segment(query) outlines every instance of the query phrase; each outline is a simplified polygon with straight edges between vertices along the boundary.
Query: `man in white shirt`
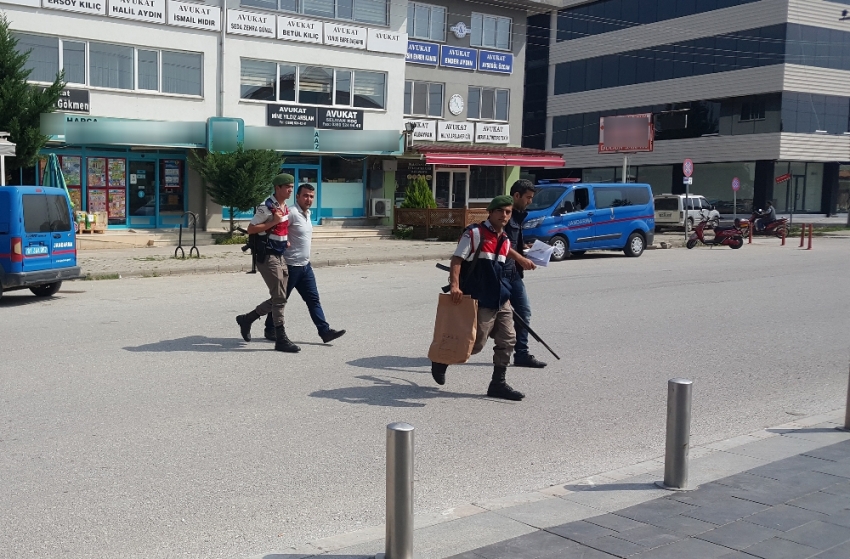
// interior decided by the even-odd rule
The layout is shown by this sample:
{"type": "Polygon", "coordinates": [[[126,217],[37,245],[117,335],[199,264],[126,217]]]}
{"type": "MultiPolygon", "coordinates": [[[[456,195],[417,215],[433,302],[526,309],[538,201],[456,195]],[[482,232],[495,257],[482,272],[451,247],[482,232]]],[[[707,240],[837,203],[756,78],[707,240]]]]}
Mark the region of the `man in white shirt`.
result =
{"type": "MultiPolygon", "coordinates": [[[[289,245],[284,255],[288,270],[287,298],[294,288],[307,305],[311,318],[318,329],[318,333],[324,343],[328,343],[344,335],[346,331],[331,329],[325,318],[321,304],[314,274],[310,262],[311,239],[313,230],[310,211],[315,195],[315,190],[312,185],[304,183],[298,186],[295,200],[297,204],[290,208],[288,238],[289,245]]],[[[266,319],[265,334],[266,339],[274,339],[274,326],[270,315],[266,319]]]]}

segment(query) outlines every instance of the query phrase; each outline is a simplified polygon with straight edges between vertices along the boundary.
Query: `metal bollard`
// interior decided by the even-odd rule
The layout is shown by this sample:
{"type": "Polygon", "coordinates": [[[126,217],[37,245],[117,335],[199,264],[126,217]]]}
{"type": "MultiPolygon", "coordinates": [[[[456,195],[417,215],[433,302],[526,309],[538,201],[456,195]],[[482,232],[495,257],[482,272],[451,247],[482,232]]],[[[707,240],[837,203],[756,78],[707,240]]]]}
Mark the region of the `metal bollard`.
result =
{"type": "Polygon", "coordinates": [[[808,250],[812,250],[812,242],[813,228],[813,224],[809,224],[808,244],[807,249],[808,250]]]}
{"type": "Polygon", "coordinates": [[[414,529],[413,510],[413,494],[414,472],[413,464],[414,452],[414,427],[406,423],[398,422],[387,425],[386,490],[386,522],[385,559],[413,559],[413,533],[414,529]]]}
{"type": "Polygon", "coordinates": [[[845,419],[843,427],[837,427],[836,429],[844,431],[850,431],[850,378],[848,381],[847,399],[845,411],[845,419]]]}
{"type": "Polygon", "coordinates": [[[690,431],[692,388],[692,380],[681,378],[675,378],[668,381],[668,391],[664,480],[658,486],[671,490],[692,490],[688,485],[688,460],[690,440],[690,431]]]}
{"type": "Polygon", "coordinates": [[[801,224],[801,235],[799,248],[801,248],[804,246],[805,236],[806,226],[805,224],[801,224]]]}
{"type": "Polygon", "coordinates": [[[781,246],[785,246],[786,242],[786,237],[787,227],[785,226],[783,226],[781,238],[781,246]]]}
{"type": "Polygon", "coordinates": [[[754,221],[748,225],[748,244],[752,244],[753,234],[754,221]]]}

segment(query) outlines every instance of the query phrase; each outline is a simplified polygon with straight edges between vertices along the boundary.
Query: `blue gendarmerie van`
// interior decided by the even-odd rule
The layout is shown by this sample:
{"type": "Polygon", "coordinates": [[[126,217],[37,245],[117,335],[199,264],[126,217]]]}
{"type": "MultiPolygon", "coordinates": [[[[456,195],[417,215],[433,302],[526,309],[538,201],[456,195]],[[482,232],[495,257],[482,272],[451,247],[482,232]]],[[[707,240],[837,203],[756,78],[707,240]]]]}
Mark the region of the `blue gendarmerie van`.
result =
{"type": "Polygon", "coordinates": [[[65,191],[58,188],[27,186],[0,186],[0,296],[6,291],[29,288],[36,296],[45,297],[54,295],[60,288],[63,280],[81,279],[81,272],[77,264],[76,239],[70,203],[65,191]]]}
{"type": "Polygon", "coordinates": [[[538,239],[555,247],[551,260],[560,261],[574,254],[582,254],[588,250],[621,250],[628,256],[636,257],[642,254],[646,246],[652,244],[654,239],[654,204],[650,185],[637,183],[562,183],[555,181],[540,181],[532,203],[528,208],[529,214],[523,225],[523,236],[526,243],[538,239]]]}

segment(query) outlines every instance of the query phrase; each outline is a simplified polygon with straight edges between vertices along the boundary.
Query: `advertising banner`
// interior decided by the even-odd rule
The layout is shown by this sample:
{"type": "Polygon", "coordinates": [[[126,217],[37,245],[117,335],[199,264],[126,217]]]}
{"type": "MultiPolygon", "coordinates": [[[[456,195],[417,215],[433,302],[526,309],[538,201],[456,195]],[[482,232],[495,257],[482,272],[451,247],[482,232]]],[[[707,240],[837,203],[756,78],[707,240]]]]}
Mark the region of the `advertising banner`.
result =
{"type": "Polygon", "coordinates": [[[350,109],[318,108],[318,128],[342,130],[363,130],[363,111],[350,109]]]}
{"type": "Polygon", "coordinates": [[[439,62],[439,46],[438,44],[415,41],[408,41],[405,62],[410,63],[437,66],[439,62]]]}
{"type": "Polygon", "coordinates": [[[513,54],[505,52],[500,52],[481,50],[479,51],[478,66],[479,71],[492,72],[498,73],[511,74],[513,69],[513,54]]]}
{"type": "Polygon", "coordinates": [[[440,65],[444,67],[471,70],[475,70],[477,65],[477,49],[472,49],[445,45],[441,45],[441,54],[440,65]]]}
{"type": "Polygon", "coordinates": [[[277,21],[277,38],[283,40],[318,44],[322,44],[323,40],[323,23],[320,21],[297,18],[278,16],[277,21]]]}
{"type": "Polygon", "coordinates": [[[221,30],[221,11],[219,7],[205,5],[174,0],[168,0],[168,24],[171,25],[204,30],[217,31],[221,30]]]}
{"type": "Polygon", "coordinates": [[[292,105],[267,104],[267,126],[286,126],[317,127],[317,111],[315,107],[311,107],[292,105]]]}
{"type": "Polygon", "coordinates": [[[276,39],[276,16],[269,14],[264,14],[248,12],[240,10],[228,9],[228,33],[259,37],[276,39]]]}

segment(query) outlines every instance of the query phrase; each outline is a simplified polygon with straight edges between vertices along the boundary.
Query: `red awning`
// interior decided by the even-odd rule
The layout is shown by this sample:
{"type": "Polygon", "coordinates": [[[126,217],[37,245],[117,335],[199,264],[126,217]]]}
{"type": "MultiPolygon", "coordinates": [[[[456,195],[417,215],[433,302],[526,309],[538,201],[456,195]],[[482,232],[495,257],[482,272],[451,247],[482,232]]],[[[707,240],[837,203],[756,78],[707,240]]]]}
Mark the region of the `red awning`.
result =
{"type": "Polygon", "coordinates": [[[510,166],[553,168],[565,167],[563,157],[557,153],[527,148],[498,147],[496,146],[488,147],[477,145],[460,145],[456,146],[415,144],[413,149],[424,155],[427,164],[438,165],[510,166]]]}

